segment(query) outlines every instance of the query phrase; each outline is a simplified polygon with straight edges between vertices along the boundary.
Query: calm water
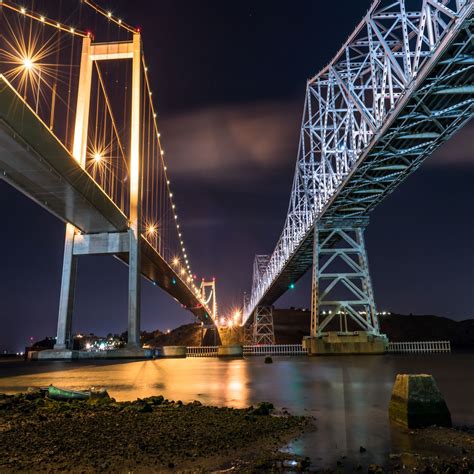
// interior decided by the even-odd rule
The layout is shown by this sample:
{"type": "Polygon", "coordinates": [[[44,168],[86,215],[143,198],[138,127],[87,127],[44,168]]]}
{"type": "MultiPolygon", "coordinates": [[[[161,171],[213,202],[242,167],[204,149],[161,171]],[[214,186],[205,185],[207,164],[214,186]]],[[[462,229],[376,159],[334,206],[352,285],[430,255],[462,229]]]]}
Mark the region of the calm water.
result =
{"type": "Polygon", "coordinates": [[[274,403],[277,408],[287,408],[291,413],[316,416],[317,429],[287,447],[290,451],[310,456],[315,467],[331,466],[345,455],[344,465],[351,470],[355,464],[383,463],[389,453],[410,448],[410,435],[403,430],[390,426],[388,419],[388,406],[392,386],[397,373],[428,373],[433,375],[450,408],[454,425],[474,425],[474,385],[473,372],[474,354],[390,356],[348,356],[317,358],[297,357],[274,357],[271,365],[266,365],[261,357],[227,361],[205,358],[125,362],[98,361],[92,362],[0,362],[0,392],[12,393],[22,391],[31,386],[55,385],[72,388],[83,389],[93,386],[107,388],[110,394],[118,400],[127,400],[161,393],[167,398],[185,402],[198,399],[207,404],[224,406],[243,407],[265,400],[274,403]],[[367,449],[366,454],[358,452],[361,445],[367,449]]]}

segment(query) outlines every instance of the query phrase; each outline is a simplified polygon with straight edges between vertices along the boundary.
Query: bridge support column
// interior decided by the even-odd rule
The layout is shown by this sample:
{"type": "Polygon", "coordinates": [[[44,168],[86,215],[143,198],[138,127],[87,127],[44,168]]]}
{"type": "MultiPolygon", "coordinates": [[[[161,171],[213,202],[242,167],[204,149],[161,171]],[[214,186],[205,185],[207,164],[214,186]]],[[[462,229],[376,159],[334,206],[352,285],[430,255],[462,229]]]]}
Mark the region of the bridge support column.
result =
{"type": "MultiPolygon", "coordinates": [[[[74,240],[75,230],[74,226],[66,223],[65,249],[64,254],[58,323],[57,336],[55,348],[60,350],[68,348],[72,348],[72,322],[77,266],[77,258],[74,254],[74,240]]],[[[91,94],[92,62],[90,58],[91,37],[84,37],[82,44],[80,74],[74,133],[73,152],[74,159],[84,168],[86,164],[87,134],[88,128],[90,98],[91,94]]]]}
{"type": "Polygon", "coordinates": [[[128,231],[130,243],[129,260],[129,289],[128,312],[128,336],[127,347],[138,348],[140,347],[140,321],[141,291],[141,287],[140,283],[141,279],[140,270],[140,247],[138,237],[133,229],[128,231]]]}
{"type": "Polygon", "coordinates": [[[66,233],[62,280],[57,335],[57,340],[54,348],[57,350],[72,349],[72,321],[78,258],[83,255],[116,255],[129,254],[129,301],[128,320],[129,342],[132,348],[140,346],[140,250],[136,234],[132,231],[116,233],[82,234],[77,232],[74,226],[67,224],[66,233]]]}
{"type": "Polygon", "coordinates": [[[67,224],[66,229],[62,276],[58,319],[57,334],[56,342],[54,348],[58,350],[72,349],[72,322],[74,302],[76,278],[77,272],[77,256],[74,255],[74,242],[75,228],[72,224],[67,224]]]}
{"type": "Polygon", "coordinates": [[[318,251],[319,245],[319,233],[315,224],[313,232],[313,250],[312,273],[311,300],[311,313],[310,336],[315,337],[317,336],[318,320],[318,288],[319,274],[318,270],[319,266],[319,255],[318,251]]]}
{"type": "Polygon", "coordinates": [[[142,163],[140,145],[141,122],[140,117],[141,77],[141,36],[137,32],[133,37],[132,70],[132,92],[131,115],[130,158],[130,227],[129,232],[130,240],[129,263],[129,293],[128,316],[128,339],[127,346],[133,348],[140,347],[140,299],[141,293],[140,288],[140,238],[142,225],[141,221],[142,217],[141,207],[142,191],[142,163]]]}
{"type": "Polygon", "coordinates": [[[364,229],[367,222],[358,219],[357,221],[345,220],[338,222],[318,222],[314,231],[311,316],[310,353],[373,353],[384,352],[386,338],[380,334],[364,239],[364,229]]]}
{"type": "Polygon", "coordinates": [[[253,336],[253,344],[258,345],[274,345],[275,343],[272,306],[257,306],[254,313],[253,336]]]}

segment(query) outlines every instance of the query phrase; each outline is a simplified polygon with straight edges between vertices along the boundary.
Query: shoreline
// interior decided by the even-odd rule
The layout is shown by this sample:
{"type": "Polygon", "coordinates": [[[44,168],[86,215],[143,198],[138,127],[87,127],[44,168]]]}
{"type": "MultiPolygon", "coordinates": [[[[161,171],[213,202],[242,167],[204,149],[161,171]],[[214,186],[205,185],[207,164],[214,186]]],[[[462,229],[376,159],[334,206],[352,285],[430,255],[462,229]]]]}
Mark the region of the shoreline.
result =
{"type": "Polygon", "coordinates": [[[168,400],[160,395],[132,401],[117,402],[112,398],[92,398],[86,401],[59,401],[48,399],[39,390],[13,395],[0,394],[0,472],[216,472],[326,472],[453,473],[469,473],[474,471],[474,427],[441,428],[433,427],[415,430],[401,430],[403,442],[398,444],[399,449],[389,454],[381,465],[363,463],[365,448],[361,447],[360,458],[342,456],[334,466],[324,469],[316,469],[310,458],[297,455],[282,449],[319,429],[315,417],[290,415],[286,410],[275,410],[272,404],[263,402],[257,405],[242,409],[206,406],[196,400],[185,404],[180,401],[168,400]]]}

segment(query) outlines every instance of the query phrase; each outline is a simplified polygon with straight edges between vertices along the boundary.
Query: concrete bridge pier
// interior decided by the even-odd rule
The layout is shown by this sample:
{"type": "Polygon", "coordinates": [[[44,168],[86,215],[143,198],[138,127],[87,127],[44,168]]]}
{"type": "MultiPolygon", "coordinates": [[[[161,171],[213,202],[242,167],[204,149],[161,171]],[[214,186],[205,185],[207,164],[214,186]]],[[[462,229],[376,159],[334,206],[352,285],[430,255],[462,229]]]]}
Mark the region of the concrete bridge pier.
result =
{"type": "Polygon", "coordinates": [[[66,231],[63,264],[59,309],[56,344],[54,348],[58,350],[63,350],[68,348],[72,348],[72,320],[74,303],[77,268],[77,256],[75,256],[73,251],[74,247],[74,240],[75,228],[70,224],[66,224],[66,231]]]}
{"type": "Polygon", "coordinates": [[[117,233],[87,234],[81,234],[72,225],[68,224],[66,230],[66,234],[61,289],[57,331],[56,350],[72,349],[72,324],[78,257],[82,255],[109,255],[128,254],[129,282],[128,327],[129,338],[128,343],[128,348],[140,348],[140,251],[138,242],[133,231],[117,233]]]}
{"type": "Polygon", "coordinates": [[[379,326],[364,239],[364,230],[368,223],[368,218],[347,218],[343,219],[325,219],[318,222],[314,229],[312,277],[311,314],[311,330],[309,338],[305,338],[304,343],[310,355],[337,354],[367,354],[384,353],[388,342],[386,336],[380,334],[379,326]]]}
{"type": "Polygon", "coordinates": [[[127,347],[139,349],[141,345],[140,342],[140,329],[141,311],[140,258],[140,250],[139,239],[135,231],[131,229],[129,232],[129,287],[128,310],[128,336],[127,347]]]}

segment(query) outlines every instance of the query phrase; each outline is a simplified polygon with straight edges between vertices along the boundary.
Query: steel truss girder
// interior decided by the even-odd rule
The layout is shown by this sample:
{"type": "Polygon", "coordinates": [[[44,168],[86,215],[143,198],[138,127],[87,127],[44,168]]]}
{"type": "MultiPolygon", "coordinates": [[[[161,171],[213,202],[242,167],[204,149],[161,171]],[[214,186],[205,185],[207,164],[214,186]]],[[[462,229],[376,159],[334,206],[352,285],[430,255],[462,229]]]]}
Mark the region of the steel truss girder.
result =
{"type": "Polygon", "coordinates": [[[253,345],[274,345],[275,341],[273,319],[273,311],[271,306],[258,306],[255,310],[254,314],[253,333],[253,345]]]}
{"type": "MultiPolygon", "coordinates": [[[[280,295],[284,289],[273,290],[280,280],[286,282],[285,271],[301,251],[307,252],[311,229],[324,217],[354,217],[366,215],[410,174],[418,168],[423,160],[469,120],[473,111],[472,84],[473,50],[472,17],[474,6],[473,1],[451,0],[417,0],[418,7],[406,12],[404,0],[382,0],[374,3],[366,16],[328,66],[308,81],[297,161],[288,212],[283,231],[263,274],[253,281],[251,296],[244,317],[249,318],[258,303],[270,304],[275,300],[265,295],[280,295]]],[[[302,271],[309,267],[301,264],[302,271]]]]}

